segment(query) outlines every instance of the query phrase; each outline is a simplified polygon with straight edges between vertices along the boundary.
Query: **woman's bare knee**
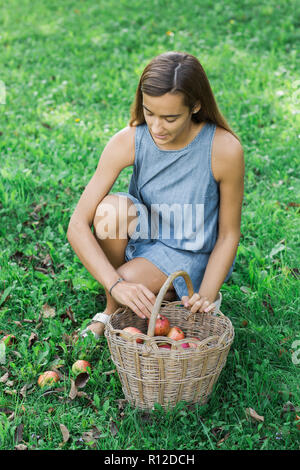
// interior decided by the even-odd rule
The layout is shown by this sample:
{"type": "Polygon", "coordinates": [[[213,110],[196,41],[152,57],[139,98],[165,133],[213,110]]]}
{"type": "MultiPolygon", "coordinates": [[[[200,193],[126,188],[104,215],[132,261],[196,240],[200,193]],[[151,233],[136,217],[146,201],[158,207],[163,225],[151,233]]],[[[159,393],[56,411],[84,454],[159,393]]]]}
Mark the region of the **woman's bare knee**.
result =
{"type": "MultiPolygon", "coordinates": [[[[166,274],[165,274],[151,262],[145,258],[138,257],[131,260],[120,266],[117,270],[118,274],[126,280],[126,281],[131,282],[140,283],[144,285],[156,295],[160,290],[167,278],[166,274]]],[[[174,292],[173,284],[172,283],[167,292],[174,292]]]]}
{"type": "Polygon", "coordinates": [[[135,228],[137,221],[137,212],[134,205],[130,199],[128,198],[112,194],[108,194],[97,207],[93,223],[95,233],[98,239],[102,240],[107,238],[114,239],[121,239],[128,240],[128,236],[131,236],[135,228]]]}

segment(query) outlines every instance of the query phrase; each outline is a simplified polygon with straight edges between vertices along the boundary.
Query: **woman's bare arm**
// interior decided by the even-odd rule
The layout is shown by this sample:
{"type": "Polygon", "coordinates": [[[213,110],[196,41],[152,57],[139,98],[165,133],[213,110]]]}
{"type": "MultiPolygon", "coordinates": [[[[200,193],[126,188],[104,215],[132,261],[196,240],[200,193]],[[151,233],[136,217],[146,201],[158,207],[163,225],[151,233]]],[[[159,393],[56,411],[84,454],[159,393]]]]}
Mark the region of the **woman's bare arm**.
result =
{"type": "Polygon", "coordinates": [[[67,238],[75,252],[85,267],[98,282],[108,289],[116,282],[119,277],[118,273],[108,260],[106,256],[93,235],[91,228],[97,206],[109,192],[121,171],[124,168],[134,164],[134,142],[135,128],[131,128],[127,127],[113,136],[105,147],[100,158],[96,171],[83,192],[73,213],[70,220],[67,233],[67,238]]]}
{"type": "MultiPolygon", "coordinates": [[[[189,304],[192,305],[191,312],[202,312],[213,309],[213,303],[231,267],[235,257],[240,237],[241,214],[243,197],[244,183],[244,175],[245,169],[243,148],[236,138],[227,135],[224,140],[219,139],[219,143],[215,148],[215,168],[218,174],[216,178],[219,183],[220,194],[219,225],[218,238],[214,248],[210,256],[198,294],[189,299],[189,304]]],[[[182,301],[187,301],[188,297],[184,297],[182,301]]]]}

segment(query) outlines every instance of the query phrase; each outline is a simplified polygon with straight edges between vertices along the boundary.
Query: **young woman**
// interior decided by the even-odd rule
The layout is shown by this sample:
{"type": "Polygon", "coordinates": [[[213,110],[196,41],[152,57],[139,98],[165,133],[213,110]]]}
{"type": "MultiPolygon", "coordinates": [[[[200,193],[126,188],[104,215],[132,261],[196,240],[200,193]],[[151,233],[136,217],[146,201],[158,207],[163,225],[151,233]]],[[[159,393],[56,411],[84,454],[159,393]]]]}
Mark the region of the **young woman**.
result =
{"type": "Polygon", "coordinates": [[[175,279],[166,295],[165,300],[180,300],[193,312],[211,312],[216,306],[222,284],[229,279],[233,269],[240,236],[241,210],[243,197],[244,159],[241,143],[229,126],[219,110],[205,72],[196,57],[187,53],[167,52],[156,57],[146,66],[140,79],[132,108],[129,126],[121,130],[110,139],[103,151],[95,173],[85,189],[70,220],[67,237],[74,250],[86,268],[105,289],[107,300],[105,311],[95,315],[83,335],[90,329],[95,336],[102,335],[109,315],[121,306],[127,306],[141,317],[150,317],[156,296],[169,274],[179,270],[187,271],[193,283],[194,295],[189,299],[184,279],[180,277],[175,279]],[[123,168],[134,165],[128,193],[110,193],[112,186],[123,168]]]}

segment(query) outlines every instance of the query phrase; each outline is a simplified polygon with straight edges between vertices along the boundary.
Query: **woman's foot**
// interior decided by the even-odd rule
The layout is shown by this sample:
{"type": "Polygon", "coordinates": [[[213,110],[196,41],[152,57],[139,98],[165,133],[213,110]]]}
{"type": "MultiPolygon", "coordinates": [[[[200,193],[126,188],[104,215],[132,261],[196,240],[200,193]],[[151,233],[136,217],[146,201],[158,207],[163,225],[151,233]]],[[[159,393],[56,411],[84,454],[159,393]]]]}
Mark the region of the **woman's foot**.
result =
{"type": "Polygon", "coordinates": [[[96,313],[89,325],[79,334],[83,337],[87,336],[89,330],[92,331],[92,332],[97,339],[101,336],[103,336],[105,327],[110,315],[104,312],[96,313]]]}

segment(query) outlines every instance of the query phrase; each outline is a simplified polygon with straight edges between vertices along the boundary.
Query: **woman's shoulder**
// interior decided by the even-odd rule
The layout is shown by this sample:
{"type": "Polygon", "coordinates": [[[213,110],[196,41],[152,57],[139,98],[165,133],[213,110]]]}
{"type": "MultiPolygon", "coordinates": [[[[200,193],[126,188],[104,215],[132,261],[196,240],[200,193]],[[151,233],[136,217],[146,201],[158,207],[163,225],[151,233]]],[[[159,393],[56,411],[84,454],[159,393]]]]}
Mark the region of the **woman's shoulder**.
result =
{"type": "Polygon", "coordinates": [[[215,134],[212,146],[211,158],[212,162],[212,168],[214,176],[217,182],[221,180],[223,176],[225,171],[232,171],[236,167],[241,165],[244,161],[244,157],[243,148],[239,140],[230,132],[220,126],[216,126],[215,134]]]}
{"type": "Polygon", "coordinates": [[[132,126],[126,126],[120,130],[115,134],[113,136],[110,140],[109,144],[117,150],[120,157],[124,159],[126,166],[134,165],[135,155],[135,141],[136,127],[132,126]]]}

